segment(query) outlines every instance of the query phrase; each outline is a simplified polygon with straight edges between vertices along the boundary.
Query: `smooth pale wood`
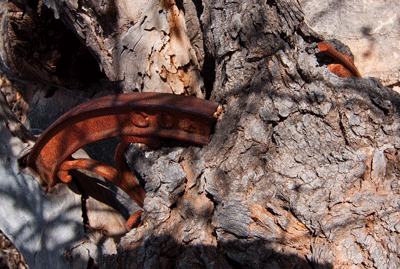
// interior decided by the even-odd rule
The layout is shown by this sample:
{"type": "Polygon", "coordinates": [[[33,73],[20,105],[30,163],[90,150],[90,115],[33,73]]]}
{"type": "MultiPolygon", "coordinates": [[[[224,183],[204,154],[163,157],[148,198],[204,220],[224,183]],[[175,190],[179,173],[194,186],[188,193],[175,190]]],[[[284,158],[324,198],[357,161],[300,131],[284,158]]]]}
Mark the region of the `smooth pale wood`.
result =
{"type": "Polygon", "coordinates": [[[80,195],[74,193],[65,185],[58,187],[56,192],[47,194],[40,188],[39,183],[35,177],[21,172],[18,166],[17,159],[22,151],[28,146],[13,136],[1,121],[0,130],[0,194],[1,198],[0,217],[0,228],[15,245],[22,254],[26,262],[32,268],[69,268],[68,263],[64,256],[66,249],[78,244],[84,235],[83,231],[80,195]]]}
{"type": "MultiPolygon", "coordinates": [[[[116,209],[115,194],[106,186],[104,179],[89,172],[83,173],[76,173],[77,179],[83,183],[88,197],[85,203],[86,212],[82,213],[82,196],[74,184],[59,184],[48,194],[40,185],[40,180],[26,169],[21,170],[18,163],[34,143],[35,138],[15,117],[10,110],[2,93],[0,95],[0,228],[14,244],[21,253],[30,268],[87,268],[90,259],[97,258],[99,251],[97,242],[102,240],[102,252],[115,253],[115,244],[111,241],[104,240],[104,235],[111,236],[120,236],[126,233],[125,219],[116,209]],[[90,231],[90,239],[85,239],[83,214],[86,214],[88,223],[86,229],[90,231]]],[[[73,155],[79,158],[90,158],[82,149],[73,155]]],[[[135,204],[126,194],[127,204],[135,204]]],[[[137,210],[136,206],[133,211],[137,210]]]]}

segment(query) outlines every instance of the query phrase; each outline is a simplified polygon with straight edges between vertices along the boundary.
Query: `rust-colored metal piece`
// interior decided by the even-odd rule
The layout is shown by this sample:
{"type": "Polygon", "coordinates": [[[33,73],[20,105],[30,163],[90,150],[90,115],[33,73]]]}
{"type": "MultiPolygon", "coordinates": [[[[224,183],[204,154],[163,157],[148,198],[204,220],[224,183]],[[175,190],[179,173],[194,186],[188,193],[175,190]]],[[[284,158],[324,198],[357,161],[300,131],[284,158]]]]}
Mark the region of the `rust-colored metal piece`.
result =
{"type": "MultiPolygon", "coordinates": [[[[27,160],[27,166],[39,175],[45,187],[49,188],[61,182],[68,183],[72,179],[68,171],[74,169],[90,170],[104,177],[126,192],[139,206],[143,207],[145,192],[127,166],[124,154],[130,143],[144,143],[153,148],[160,146],[159,138],[169,138],[186,141],[202,145],[208,144],[213,116],[217,109],[218,103],[192,97],[160,93],[128,93],[99,98],[83,104],[67,112],[47,129],[36,142],[27,160]],[[116,136],[123,138],[115,151],[115,168],[92,159],[74,159],[70,156],[80,148],[95,141],[116,136]]],[[[132,224],[138,220],[130,220],[132,224]]]]}
{"type": "Polygon", "coordinates": [[[129,228],[127,229],[132,229],[132,228],[140,226],[142,223],[140,217],[143,212],[142,210],[137,210],[139,211],[134,212],[127,221],[126,224],[126,226],[129,228]]]}
{"type": "Polygon", "coordinates": [[[328,67],[333,73],[341,77],[361,77],[361,75],[353,62],[350,57],[350,56],[343,54],[338,51],[330,44],[326,42],[322,41],[318,45],[319,50],[336,61],[337,62],[333,64],[329,64],[328,67]]]}

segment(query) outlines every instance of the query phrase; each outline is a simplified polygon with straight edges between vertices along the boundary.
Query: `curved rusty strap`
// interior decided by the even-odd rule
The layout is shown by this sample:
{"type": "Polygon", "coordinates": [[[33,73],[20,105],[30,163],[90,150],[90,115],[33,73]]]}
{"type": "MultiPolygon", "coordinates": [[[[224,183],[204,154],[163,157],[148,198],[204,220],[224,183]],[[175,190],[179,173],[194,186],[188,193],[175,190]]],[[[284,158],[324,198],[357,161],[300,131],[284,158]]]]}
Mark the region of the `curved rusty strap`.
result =
{"type": "Polygon", "coordinates": [[[127,167],[125,161],[124,153],[129,144],[135,142],[141,142],[153,147],[157,147],[159,137],[177,139],[203,145],[208,143],[214,114],[219,104],[214,102],[191,97],[160,93],[130,93],[102,97],[83,104],[67,112],[47,129],[36,142],[27,160],[27,165],[39,175],[46,187],[51,187],[60,182],[68,182],[72,180],[67,170],[76,169],[83,169],[90,170],[108,179],[127,193],[142,207],[145,193],[127,167]],[[116,169],[94,160],[86,159],[75,160],[70,156],[78,149],[95,141],[116,136],[122,137],[122,142],[118,145],[115,155],[116,169]]]}
{"type": "Polygon", "coordinates": [[[318,43],[318,47],[321,52],[322,52],[326,55],[334,59],[338,64],[333,64],[329,66],[328,66],[331,71],[337,75],[344,77],[362,77],[355,65],[351,59],[348,55],[345,55],[336,50],[331,44],[324,41],[318,43]],[[342,65],[345,69],[341,68],[342,65]]]}

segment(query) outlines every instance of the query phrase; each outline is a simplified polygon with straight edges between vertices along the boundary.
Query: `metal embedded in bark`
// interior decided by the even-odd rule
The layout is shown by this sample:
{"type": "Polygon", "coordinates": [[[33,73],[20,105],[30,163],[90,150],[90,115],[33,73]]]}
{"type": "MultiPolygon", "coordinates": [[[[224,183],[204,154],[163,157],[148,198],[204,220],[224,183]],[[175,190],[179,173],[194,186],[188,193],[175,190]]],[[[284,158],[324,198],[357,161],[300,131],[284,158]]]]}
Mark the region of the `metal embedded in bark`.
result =
{"type": "Polygon", "coordinates": [[[208,144],[213,120],[213,114],[217,111],[218,103],[192,97],[161,93],[128,93],[108,96],[93,100],[76,107],[65,114],[49,127],[41,136],[35,144],[28,158],[27,166],[37,173],[43,181],[43,185],[49,188],[61,182],[67,183],[71,181],[70,170],[75,169],[90,170],[104,177],[126,192],[139,206],[143,206],[145,192],[127,166],[124,154],[130,143],[144,143],[151,147],[159,146],[159,138],[169,138],[186,141],[202,145],[208,144]],[[80,148],[93,142],[103,139],[117,136],[123,139],[117,147],[115,154],[115,168],[91,159],[73,159],[70,155],[80,148]]]}
{"type": "Polygon", "coordinates": [[[317,44],[320,51],[324,53],[326,55],[334,59],[337,63],[329,64],[328,67],[333,73],[341,77],[362,77],[357,68],[350,57],[350,56],[343,54],[338,51],[329,43],[323,41],[317,44]]]}

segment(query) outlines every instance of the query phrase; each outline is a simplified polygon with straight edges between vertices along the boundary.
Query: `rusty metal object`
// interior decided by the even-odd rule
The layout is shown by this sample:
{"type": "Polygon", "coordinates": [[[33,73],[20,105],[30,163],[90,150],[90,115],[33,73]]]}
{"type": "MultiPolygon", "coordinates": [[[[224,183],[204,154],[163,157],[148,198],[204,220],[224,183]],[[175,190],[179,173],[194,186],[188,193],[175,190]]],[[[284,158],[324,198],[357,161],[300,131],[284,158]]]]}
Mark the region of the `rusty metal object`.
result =
{"type": "Polygon", "coordinates": [[[83,169],[92,171],[104,177],[126,192],[139,206],[143,207],[145,192],[127,167],[124,153],[130,143],[144,143],[153,148],[160,146],[159,138],[169,138],[186,141],[202,145],[208,144],[213,116],[217,109],[218,103],[192,97],[160,93],[129,93],[103,97],[85,103],[67,112],[47,129],[36,142],[27,160],[27,166],[39,175],[45,187],[49,188],[61,182],[68,183],[72,179],[68,171],[74,169],[83,169]],[[70,155],[80,148],[95,141],[116,136],[123,138],[115,152],[115,168],[91,159],[73,159],[70,155]]]}
{"type": "Polygon", "coordinates": [[[326,55],[332,58],[337,62],[333,64],[329,64],[328,67],[333,73],[341,77],[362,77],[355,65],[351,59],[350,56],[346,55],[343,54],[338,51],[330,44],[326,42],[323,41],[317,44],[320,51],[324,53],[326,55]]]}
{"type": "Polygon", "coordinates": [[[140,226],[142,223],[140,217],[143,212],[142,210],[139,210],[137,211],[131,215],[129,219],[127,220],[126,225],[129,228],[127,229],[132,229],[132,228],[140,226]]]}

